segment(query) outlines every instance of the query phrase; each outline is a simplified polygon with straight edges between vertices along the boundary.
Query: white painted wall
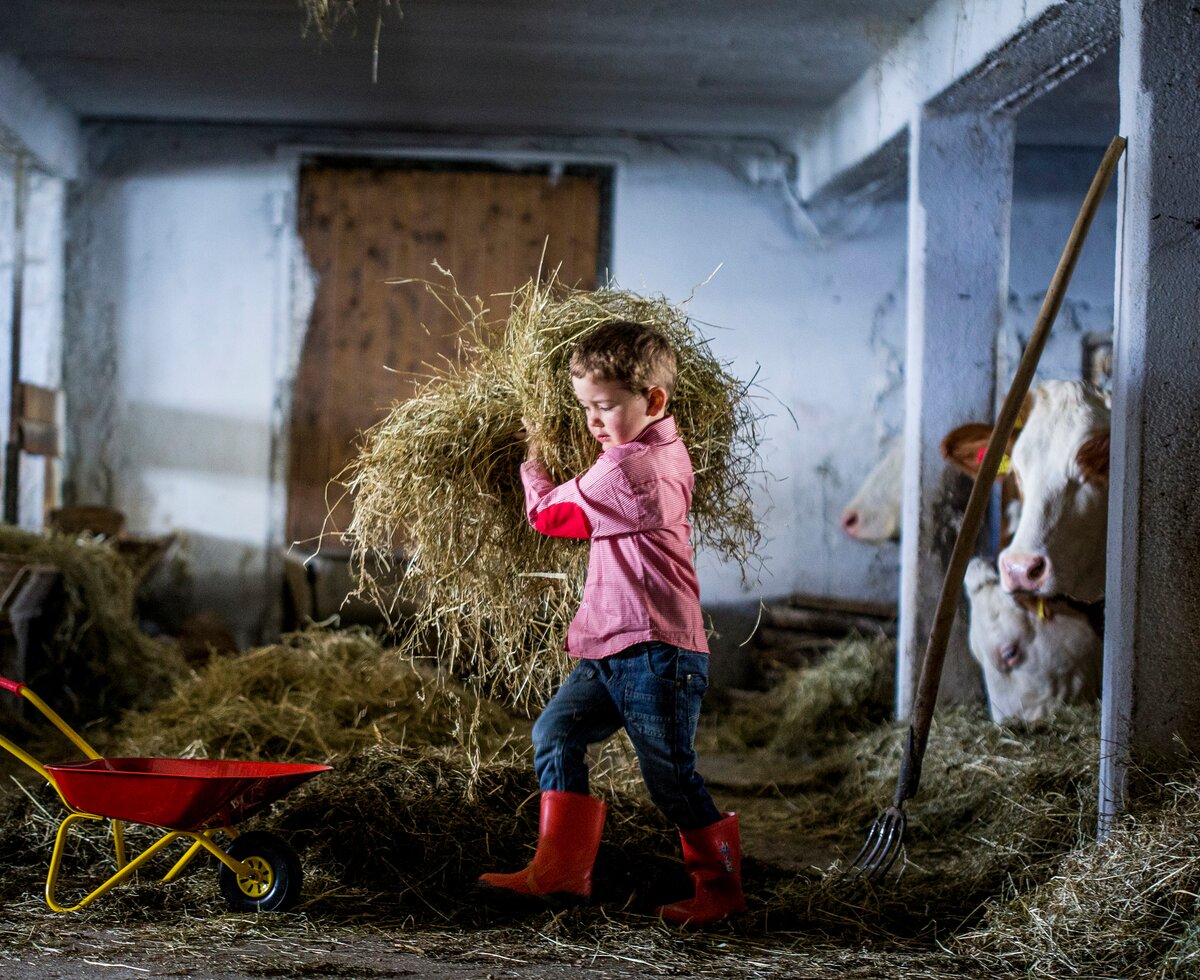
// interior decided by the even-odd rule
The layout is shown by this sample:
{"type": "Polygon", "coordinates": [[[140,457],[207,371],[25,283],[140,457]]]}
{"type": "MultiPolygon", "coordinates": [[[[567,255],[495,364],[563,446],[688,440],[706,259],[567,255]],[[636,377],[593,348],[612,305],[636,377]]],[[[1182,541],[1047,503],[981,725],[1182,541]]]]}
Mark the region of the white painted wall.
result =
{"type": "MultiPolygon", "coordinates": [[[[28,195],[25,218],[21,332],[21,381],[57,390],[62,385],[64,296],[64,222],[65,186],[62,179],[34,170],[27,175],[28,195]]],[[[58,469],[47,467],[46,459],[22,454],[18,479],[18,525],[36,531],[44,526],[46,500],[56,500],[58,469]]]]}
{"type": "Polygon", "coordinates": [[[703,162],[664,156],[634,161],[622,171],[616,194],[614,270],[622,287],[656,291],[681,301],[719,265],[721,270],[696,293],[688,308],[712,338],[712,349],[744,379],[757,375],[763,390],[765,469],[771,474],[763,493],[767,542],[760,581],[743,584],[736,568],[699,555],[703,601],[722,605],[794,592],[894,600],[897,569],[896,547],[866,548],[844,537],[837,523],[840,510],[901,422],[905,248],[904,208],[901,202],[876,208],[852,237],[819,242],[797,230],[777,186],[752,187],[730,172],[703,162]]]}
{"type": "MultiPolygon", "coordinates": [[[[24,161],[24,200],[23,231],[17,230],[17,158],[0,151],[0,444],[8,441],[9,426],[14,284],[18,237],[22,240],[21,272],[22,278],[20,380],[49,388],[61,387],[62,361],[65,184],[62,179],[39,170],[27,156],[24,161]]],[[[17,524],[32,531],[43,527],[48,473],[45,458],[22,455],[18,470],[17,524]]]]}
{"type": "Polygon", "coordinates": [[[266,579],[271,564],[273,411],[278,392],[276,352],[289,324],[281,287],[290,259],[287,212],[293,184],[291,166],[239,150],[234,161],[221,157],[220,148],[200,141],[183,151],[169,138],[126,146],[119,138],[109,148],[137,151],[101,165],[79,194],[73,216],[70,348],[67,370],[72,419],[71,495],[77,503],[106,503],[125,511],[132,532],[183,532],[176,568],[182,570],[180,616],[195,608],[211,607],[224,615],[243,643],[259,638],[279,590],[266,579]]]}
{"type": "MultiPolygon", "coordinates": [[[[272,470],[289,366],[298,347],[290,305],[296,253],[292,207],[296,164],[287,153],[274,154],[265,136],[254,138],[232,132],[119,127],[92,131],[94,174],[80,189],[73,206],[68,383],[72,409],[72,495],[79,502],[106,502],[124,509],[135,532],[183,531],[189,578],[180,584],[190,605],[220,608],[245,642],[267,630],[275,583],[269,580],[282,508],[272,470]]],[[[899,200],[860,210],[837,239],[816,240],[801,230],[778,183],[755,184],[717,155],[623,143],[614,195],[613,271],[620,286],[682,301],[719,266],[717,276],[697,290],[689,310],[711,336],[714,348],[744,378],[758,373],[766,413],[764,463],[771,476],[762,493],[768,542],[759,580],[743,585],[737,570],[700,555],[703,597],[708,605],[747,604],[796,591],[887,601],[896,597],[898,549],[865,547],[843,537],[836,523],[841,508],[889,439],[902,429],[905,247],[905,208],[899,200]]],[[[1019,194],[1014,210],[1014,323],[1032,318],[1083,188],[1045,197],[1019,194]]],[[[1112,262],[1088,252],[1077,277],[1087,330],[1111,313],[1111,282],[1092,263],[1112,262]]],[[[1078,345],[1072,339],[1060,355],[1078,368],[1078,345]]]]}

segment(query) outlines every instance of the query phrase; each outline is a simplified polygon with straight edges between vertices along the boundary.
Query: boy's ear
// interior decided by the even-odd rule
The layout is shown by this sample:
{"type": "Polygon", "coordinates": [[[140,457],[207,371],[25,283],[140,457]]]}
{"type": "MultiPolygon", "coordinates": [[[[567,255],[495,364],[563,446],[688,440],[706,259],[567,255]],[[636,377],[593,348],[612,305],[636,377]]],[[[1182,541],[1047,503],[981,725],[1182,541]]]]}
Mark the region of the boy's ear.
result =
{"type": "Polygon", "coordinates": [[[652,416],[660,414],[665,409],[668,398],[666,391],[662,387],[656,386],[651,386],[647,392],[647,413],[652,416]]]}

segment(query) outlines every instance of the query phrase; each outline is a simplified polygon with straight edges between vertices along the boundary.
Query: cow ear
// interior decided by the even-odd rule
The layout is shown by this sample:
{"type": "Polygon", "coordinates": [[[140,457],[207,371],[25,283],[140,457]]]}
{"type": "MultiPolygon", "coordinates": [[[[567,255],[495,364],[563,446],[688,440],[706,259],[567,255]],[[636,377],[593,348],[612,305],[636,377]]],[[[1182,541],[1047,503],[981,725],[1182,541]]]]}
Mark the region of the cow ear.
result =
{"type": "Polygon", "coordinates": [[[1028,391],[1025,396],[1018,412],[1014,427],[1015,432],[1022,429],[1032,411],[1035,401],[1035,393],[1032,391],[1028,391]]]}
{"type": "Polygon", "coordinates": [[[960,470],[973,477],[978,473],[982,450],[986,448],[993,426],[983,423],[967,423],[954,429],[943,438],[940,448],[944,459],[960,470]]]}
{"type": "Polygon", "coordinates": [[[1088,482],[1108,483],[1109,473],[1110,431],[1104,431],[1088,437],[1079,448],[1076,459],[1084,480],[1088,482]]]}

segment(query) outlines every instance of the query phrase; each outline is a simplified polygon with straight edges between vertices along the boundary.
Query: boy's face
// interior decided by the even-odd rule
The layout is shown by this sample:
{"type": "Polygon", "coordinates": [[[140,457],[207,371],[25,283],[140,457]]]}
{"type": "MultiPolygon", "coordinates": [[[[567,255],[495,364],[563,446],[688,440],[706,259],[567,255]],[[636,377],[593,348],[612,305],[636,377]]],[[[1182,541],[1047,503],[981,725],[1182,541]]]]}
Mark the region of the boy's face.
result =
{"type": "Polygon", "coordinates": [[[661,387],[652,387],[645,393],[631,391],[617,382],[599,379],[592,375],[581,377],[572,376],[572,382],[576,396],[586,414],[588,429],[605,448],[623,445],[637,438],[650,423],[664,417],[667,393],[661,387]]]}

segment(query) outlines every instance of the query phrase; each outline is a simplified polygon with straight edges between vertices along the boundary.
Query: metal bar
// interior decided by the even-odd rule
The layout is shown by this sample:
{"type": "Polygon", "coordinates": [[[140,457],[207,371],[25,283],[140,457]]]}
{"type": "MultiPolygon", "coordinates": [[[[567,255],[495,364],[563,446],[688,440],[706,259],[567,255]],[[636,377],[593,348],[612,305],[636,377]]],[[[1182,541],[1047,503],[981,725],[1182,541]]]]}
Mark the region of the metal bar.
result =
{"type": "Polygon", "coordinates": [[[20,443],[19,420],[21,409],[20,379],[21,371],[23,288],[25,257],[25,217],[27,188],[26,159],[23,154],[16,154],[14,168],[14,243],[12,289],[11,337],[9,380],[10,386],[8,436],[5,453],[3,519],[11,525],[18,522],[20,443]]]}

